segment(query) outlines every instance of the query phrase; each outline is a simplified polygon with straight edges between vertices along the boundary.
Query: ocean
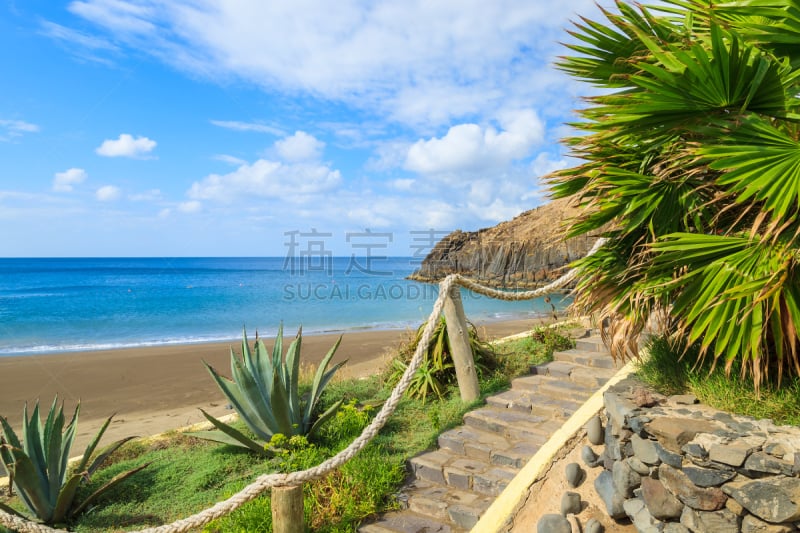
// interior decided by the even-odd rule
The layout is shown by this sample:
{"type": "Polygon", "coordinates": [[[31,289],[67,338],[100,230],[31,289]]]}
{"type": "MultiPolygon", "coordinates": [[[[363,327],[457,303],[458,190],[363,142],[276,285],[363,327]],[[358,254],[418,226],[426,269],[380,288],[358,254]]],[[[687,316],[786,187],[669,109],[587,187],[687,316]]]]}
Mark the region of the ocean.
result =
{"type": "MultiPolygon", "coordinates": [[[[280,323],[291,336],[301,324],[305,333],[344,332],[356,330],[416,328],[428,316],[438,294],[437,286],[404,279],[418,267],[418,261],[408,257],[318,257],[192,258],[0,258],[0,356],[21,355],[232,340],[240,337],[243,326],[251,335],[274,336],[280,323]]],[[[541,299],[523,302],[504,302],[461,291],[467,316],[472,321],[500,319],[529,318],[550,314],[552,306],[541,299]]],[[[552,300],[559,310],[569,303],[556,296],[552,300]]]]}

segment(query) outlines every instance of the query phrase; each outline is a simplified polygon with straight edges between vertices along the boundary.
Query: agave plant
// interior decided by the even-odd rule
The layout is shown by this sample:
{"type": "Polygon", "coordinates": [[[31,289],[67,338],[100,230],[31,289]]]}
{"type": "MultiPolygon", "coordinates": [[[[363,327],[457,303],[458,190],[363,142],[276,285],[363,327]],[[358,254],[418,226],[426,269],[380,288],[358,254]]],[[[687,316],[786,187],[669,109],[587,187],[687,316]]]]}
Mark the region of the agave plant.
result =
{"type": "Polygon", "coordinates": [[[222,376],[212,367],[206,363],[206,367],[241,419],[255,435],[258,440],[254,440],[227,424],[217,419],[201,409],[204,415],[217,429],[210,431],[192,432],[193,436],[246,448],[255,452],[270,455],[269,442],[276,433],[289,437],[296,435],[313,436],[322,424],[335,414],[344,400],[338,401],[322,414],[318,414],[316,408],[322,394],[335,373],[346,361],[339,362],[328,370],[328,366],[341,342],[341,336],[329,351],[318,367],[308,396],[301,397],[299,390],[300,356],[302,337],[302,327],[283,357],[283,329],[281,325],[270,355],[262,339],[256,338],[253,349],[249,347],[246,332],[243,332],[241,361],[231,348],[231,379],[222,376]]]}
{"type": "MultiPolygon", "coordinates": [[[[46,524],[61,524],[86,509],[89,504],[113,486],[147,466],[144,465],[116,476],[91,494],[79,504],[75,505],[76,492],[81,484],[89,480],[91,475],[104,463],[107,458],[123,444],[136,437],[124,438],[106,447],[90,462],[100,439],[110,423],[113,416],[108,418],[86,449],[76,468],[69,468],[68,460],[76,432],[80,403],[76,407],[71,421],[65,426],[63,403],[57,409],[57,396],[51,406],[44,426],[42,426],[38,400],[29,419],[26,404],[23,411],[22,442],[4,417],[0,417],[1,432],[0,437],[0,458],[9,474],[9,489],[15,488],[20,499],[34,517],[46,524]]],[[[0,502],[0,510],[19,516],[25,516],[0,502]]]]}

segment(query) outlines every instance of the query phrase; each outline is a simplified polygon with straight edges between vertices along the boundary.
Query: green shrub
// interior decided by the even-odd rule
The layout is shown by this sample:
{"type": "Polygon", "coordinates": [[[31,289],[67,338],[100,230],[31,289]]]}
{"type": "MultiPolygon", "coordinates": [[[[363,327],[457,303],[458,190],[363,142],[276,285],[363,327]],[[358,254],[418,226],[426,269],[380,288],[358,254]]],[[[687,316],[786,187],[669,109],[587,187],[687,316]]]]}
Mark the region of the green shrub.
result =
{"type": "MultiPolygon", "coordinates": [[[[409,397],[419,398],[424,401],[430,396],[435,396],[440,399],[444,396],[446,389],[457,382],[451,347],[448,336],[445,318],[442,316],[436,326],[432,338],[419,368],[415,374],[406,393],[409,397]]],[[[481,340],[474,325],[468,324],[469,340],[473,353],[476,370],[479,376],[490,372],[497,368],[498,362],[494,348],[489,344],[481,340]]],[[[398,356],[392,360],[388,379],[388,383],[393,386],[400,380],[414,354],[421,339],[426,324],[422,324],[411,341],[401,346],[398,356]]]]}

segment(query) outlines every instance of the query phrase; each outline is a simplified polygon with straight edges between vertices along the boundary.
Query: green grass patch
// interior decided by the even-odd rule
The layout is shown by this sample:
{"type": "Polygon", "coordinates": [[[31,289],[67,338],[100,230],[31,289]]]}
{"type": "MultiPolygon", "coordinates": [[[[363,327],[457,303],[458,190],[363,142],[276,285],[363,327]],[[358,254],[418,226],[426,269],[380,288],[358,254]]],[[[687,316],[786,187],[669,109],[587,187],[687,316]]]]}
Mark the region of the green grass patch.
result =
{"type": "Polygon", "coordinates": [[[800,378],[785,379],[779,384],[773,379],[762,384],[760,394],[756,394],[753,380],[741,377],[741,368],[736,362],[728,376],[720,366],[712,369],[711,361],[698,362],[699,350],[695,345],[687,349],[682,345],[665,337],[655,337],[648,342],[649,356],[638,366],[637,373],[640,378],[661,393],[669,395],[673,394],[692,393],[702,402],[720,410],[761,419],[768,418],[780,425],[800,425],[800,378]]]}

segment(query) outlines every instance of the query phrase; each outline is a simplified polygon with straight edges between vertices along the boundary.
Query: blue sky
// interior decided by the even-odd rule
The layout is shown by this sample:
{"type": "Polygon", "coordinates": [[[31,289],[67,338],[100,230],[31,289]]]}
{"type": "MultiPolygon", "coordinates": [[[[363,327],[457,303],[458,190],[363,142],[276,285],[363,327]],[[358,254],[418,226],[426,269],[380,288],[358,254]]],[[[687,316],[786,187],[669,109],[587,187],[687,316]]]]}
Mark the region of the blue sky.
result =
{"type": "Polygon", "coordinates": [[[0,8],[0,64],[4,70],[0,94],[0,256],[199,256],[286,255],[292,237],[301,249],[319,245],[339,256],[354,253],[353,243],[370,243],[389,255],[412,255],[426,236],[491,226],[545,201],[540,176],[571,163],[558,141],[567,131],[563,125],[588,89],[555,70],[552,65],[568,36],[564,30],[578,14],[596,16],[593,0],[326,1],[94,0],[6,0],[0,8]]]}

